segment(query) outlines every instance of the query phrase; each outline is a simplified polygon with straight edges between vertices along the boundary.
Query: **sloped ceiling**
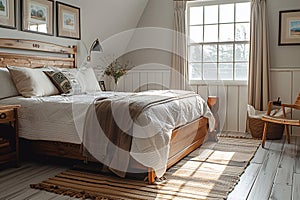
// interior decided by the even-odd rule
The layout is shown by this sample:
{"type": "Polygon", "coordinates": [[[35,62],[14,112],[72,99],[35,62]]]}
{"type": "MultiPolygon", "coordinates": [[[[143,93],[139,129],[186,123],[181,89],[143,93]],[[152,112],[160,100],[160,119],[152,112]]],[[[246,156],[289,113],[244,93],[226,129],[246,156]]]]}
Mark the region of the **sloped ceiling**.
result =
{"type": "Polygon", "coordinates": [[[82,39],[86,44],[90,44],[95,38],[99,38],[102,40],[104,40],[115,34],[134,28],[136,28],[139,21],[141,17],[148,2],[148,0],[80,0],[82,16],[82,39]]]}

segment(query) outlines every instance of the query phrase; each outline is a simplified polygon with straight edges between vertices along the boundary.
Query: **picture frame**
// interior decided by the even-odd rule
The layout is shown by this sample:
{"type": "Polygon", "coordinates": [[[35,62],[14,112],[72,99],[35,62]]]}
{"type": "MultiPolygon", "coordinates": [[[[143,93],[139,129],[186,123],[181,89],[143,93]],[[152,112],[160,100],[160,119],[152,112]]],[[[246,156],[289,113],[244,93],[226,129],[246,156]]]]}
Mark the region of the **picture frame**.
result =
{"type": "Polygon", "coordinates": [[[0,0],[0,27],[14,29],[16,29],[16,0],[0,0]]]}
{"type": "Polygon", "coordinates": [[[279,36],[278,45],[300,45],[300,10],[286,10],[284,11],[280,11],[279,14],[279,36]]]}
{"type": "Polygon", "coordinates": [[[49,35],[54,35],[54,1],[52,0],[21,0],[21,30],[24,31],[42,34],[49,35]]]}
{"type": "Polygon", "coordinates": [[[60,2],[56,2],[57,23],[57,36],[60,37],[75,39],[80,40],[81,38],[81,34],[80,15],[80,8],[60,2]]]}
{"type": "Polygon", "coordinates": [[[99,85],[101,90],[104,91],[106,91],[105,82],[103,81],[99,81],[99,85]]]}

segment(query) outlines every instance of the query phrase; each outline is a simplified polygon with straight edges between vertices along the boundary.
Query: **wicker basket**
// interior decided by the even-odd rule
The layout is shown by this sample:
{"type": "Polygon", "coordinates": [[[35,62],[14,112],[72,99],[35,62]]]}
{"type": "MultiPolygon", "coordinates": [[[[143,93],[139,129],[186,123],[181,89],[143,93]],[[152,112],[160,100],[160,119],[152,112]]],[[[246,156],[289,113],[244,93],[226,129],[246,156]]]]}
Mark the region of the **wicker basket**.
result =
{"type": "MultiPolygon", "coordinates": [[[[252,137],[257,138],[262,138],[264,125],[264,121],[261,120],[261,118],[256,118],[248,116],[249,122],[249,127],[252,137]]],[[[280,124],[268,123],[268,126],[266,138],[271,140],[280,139],[282,138],[283,133],[284,129],[284,125],[280,124]]]]}

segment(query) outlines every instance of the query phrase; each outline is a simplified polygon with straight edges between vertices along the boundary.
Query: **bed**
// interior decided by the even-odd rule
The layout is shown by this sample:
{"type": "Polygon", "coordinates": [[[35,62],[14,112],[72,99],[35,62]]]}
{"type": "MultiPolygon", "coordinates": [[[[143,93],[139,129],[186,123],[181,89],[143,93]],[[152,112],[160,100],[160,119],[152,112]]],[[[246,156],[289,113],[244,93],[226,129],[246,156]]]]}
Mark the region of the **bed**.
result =
{"type": "MultiPolygon", "coordinates": [[[[24,107],[20,109],[20,135],[21,141],[24,145],[24,150],[41,155],[52,156],[82,160],[88,160],[95,161],[94,157],[82,154],[83,132],[86,132],[82,122],[85,119],[81,116],[75,119],[73,115],[67,115],[74,104],[79,105],[78,113],[83,113],[82,110],[88,109],[84,106],[81,109],[80,105],[86,105],[81,103],[88,99],[92,102],[95,97],[99,98],[115,96],[114,92],[100,92],[99,94],[95,93],[80,95],[76,95],[76,98],[68,96],[54,95],[55,96],[32,98],[26,98],[19,96],[4,98],[0,100],[0,104],[19,104],[24,107]],[[36,105],[33,109],[38,110],[45,107],[46,104],[51,106],[44,112],[43,116],[40,114],[32,115],[33,111],[28,109],[36,105]],[[47,136],[38,134],[44,131],[47,136]],[[50,117],[54,120],[42,120],[50,117]],[[82,134],[78,134],[78,130],[82,130],[82,134]],[[75,123],[77,119],[80,123],[75,123]]],[[[42,67],[46,65],[61,68],[76,68],[76,46],[71,47],[67,47],[54,44],[30,40],[12,39],[2,38],[0,41],[0,49],[19,49],[22,53],[12,53],[0,52],[0,67],[4,68],[8,65],[23,67],[36,68],[42,67]],[[47,55],[36,56],[34,52],[46,52],[47,55]]],[[[209,123],[213,126],[212,114],[205,107],[206,117],[200,116],[191,118],[176,125],[170,133],[170,138],[166,164],[165,168],[169,168],[198,147],[203,143],[209,128],[209,123]]],[[[156,176],[154,167],[150,167],[138,161],[138,157],[130,156],[129,164],[130,168],[147,169],[149,183],[153,183],[156,176]]],[[[121,93],[118,95],[128,95],[126,94],[121,93]]],[[[169,93],[166,91],[160,91],[164,93],[169,93]]],[[[142,95],[149,95],[147,93],[142,95]]],[[[190,110],[184,111],[189,112],[190,110]]]]}

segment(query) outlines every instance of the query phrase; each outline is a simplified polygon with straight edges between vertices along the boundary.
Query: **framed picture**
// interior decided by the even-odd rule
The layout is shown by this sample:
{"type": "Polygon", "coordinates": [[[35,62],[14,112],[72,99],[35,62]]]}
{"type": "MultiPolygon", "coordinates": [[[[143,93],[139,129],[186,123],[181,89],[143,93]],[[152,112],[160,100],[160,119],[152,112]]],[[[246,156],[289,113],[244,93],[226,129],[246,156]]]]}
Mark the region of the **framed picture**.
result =
{"type": "Polygon", "coordinates": [[[103,81],[99,81],[99,84],[102,91],[106,91],[105,82],[103,81]]]}
{"type": "Polygon", "coordinates": [[[53,17],[54,13],[54,4],[53,0],[21,0],[21,13],[22,11],[21,18],[21,28],[23,31],[27,31],[37,33],[49,35],[54,35],[53,17]]]}
{"type": "Polygon", "coordinates": [[[279,40],[278,44],[281,45],[300,45],[300,10],[289,10],[285,11],[280,11],[279,14],[279,40]]]}
{"type": "Polygon", "coordinates": [[[16,29],[16,4],[15,0],[0,0],[0,27],[2,27],[16,29]]]}
{"type": "Polygon", "coordinates": [[[60,2],[56,2],[57,16],[57,35],[58,37],[62,37],[80,40],[81,36],[80,21],[80,8],[65,4],[60,2]]]}

